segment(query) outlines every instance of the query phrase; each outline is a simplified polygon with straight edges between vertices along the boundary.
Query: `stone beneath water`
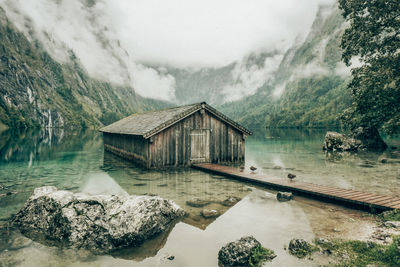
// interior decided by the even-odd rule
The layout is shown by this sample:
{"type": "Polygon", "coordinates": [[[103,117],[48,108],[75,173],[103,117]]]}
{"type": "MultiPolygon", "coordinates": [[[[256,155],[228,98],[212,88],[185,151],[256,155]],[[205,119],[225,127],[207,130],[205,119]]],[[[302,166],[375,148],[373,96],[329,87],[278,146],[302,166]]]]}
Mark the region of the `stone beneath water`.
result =
{"type": "Polygon", "coordinates": [[[186,205],[193,207],[203,207],[210,204],[211,202],[207,200],[196,199],[192,200],[186,201],[186,205]]]}
{"type": "Polygon", "coordinates": [[[267,260],[271,260],[276,257],[275,253],[273,251],[263,248],[259,242],[253,236],[242,237],[242,238],[238,240],[227,244],[221,248],[218,254],[218,259],[221,266],[257,266],[262,261],[267,260]],[[253,262],[256,258],[259,262],[253,262]]]}
{"type": "Polygon", "coordinates": [[[293,193],[289,192],[278,192],[276,196],[277,200],[281,202],[288,201],[292,200],[293,198],[293,193]]]}
{"type": "Polygon", "coordinates": [[[289,243],[289,253],[299,258],[303,258],[307,255],[311,254],[315,249],[315,247],[303,239],[292,239],[289,243]]]}
{"type": "Polygon", "coordinates": [[[221,203],[223,205],[229,207],[233,206],[241,200],[240,198],[232,196],[230,196],[221,203]]]}
{"type": "Polygon", "coordinates": [[[204,209],[201,211],[201,215],[205,218],[208,219],[210,218],[214,218],[219,216],[219,214],[218,210],[212,209],[204,209]]]}
{"type": "Polygon", "coordinates": [[[35,240],[91,250],[95,252],[109,252],[115,249],[138,246],[144,241],[168,229],[173,222],[185,214],[184,210],[172,201],[157,197],[141,196],[89,195],[79,193],[75,194],[71,192],[60,190],[53,186],[46,186],[35,189],[33,194],[14,218],[13,222],[23,234],[35,240]]]}

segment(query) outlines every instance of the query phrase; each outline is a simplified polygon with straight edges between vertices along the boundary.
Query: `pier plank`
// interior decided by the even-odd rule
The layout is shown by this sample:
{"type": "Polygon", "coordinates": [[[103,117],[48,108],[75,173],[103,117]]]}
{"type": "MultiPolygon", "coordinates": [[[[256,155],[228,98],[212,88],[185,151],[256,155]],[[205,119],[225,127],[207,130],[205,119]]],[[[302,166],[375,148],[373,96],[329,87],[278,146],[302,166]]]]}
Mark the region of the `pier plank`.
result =
{"type": "Polygon", "coordinates": [[[400,197],[375,194],[349,189],[345,189],[300,181],[296,180],[292,181],[284,178],[270,177],[252,172],[240,171],[238,168],[216,164],[206,163],[201,164],[193,164],[192,167],[201,170],[215,173],[224,176],[233,178],[237,180],[254,183],[275,189],[292,192],[296,194],[313,198],[317,198],[321,200],[335,201],[339,204],[364,209],[370,209],[372,208],[380,210],[400,209],[400,197]]]}

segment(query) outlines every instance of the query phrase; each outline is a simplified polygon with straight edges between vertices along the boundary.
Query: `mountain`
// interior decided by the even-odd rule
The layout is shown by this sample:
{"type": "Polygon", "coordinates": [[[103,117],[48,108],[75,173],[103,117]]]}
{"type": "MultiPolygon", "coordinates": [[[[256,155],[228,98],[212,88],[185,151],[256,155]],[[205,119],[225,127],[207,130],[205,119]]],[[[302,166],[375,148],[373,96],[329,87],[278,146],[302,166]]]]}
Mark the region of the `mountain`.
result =
{"type": "MultiPolygon", "coordinates": [[[[30,21],[16,8],[12,8],[8,5],[6,10],[12,14],[13,23],[7,18],[4,9],[0,10],[0,129],[2,124],[12,127],[38,125],[42,126],[95,127],[112,122],[131,113],[162,107],[172,104],[141,97],[165,95],[161,99],[168,99],[177,105],[206,101],[249,128],[254,129],[262,127],[319,127],[338,126],[340,122],[337,117],[350,103],[350,95],[345,85],[350,76],[350,70],[341,63],[340,36],[346,26],[337,6],[321,6],[310,31],[306,38],[298,41],[288,51],[254,51],[240,60],[221,67],[184,68],[134,62],[116,37],[112,35],[112,28],[106,28],[106,21],[97,16],[93,5],[82,0],[84,8],[84,18],[88,17],[88,30],[75,36],[86,36],[84,40],[96,40],[98,46],[91,56],[102,60],[82,60],[85,52],[76,45],[69,47],[66,44],[69,39],[60,37],[61,31],[52,32],[52,28],[30,27],[30,21]],[[129,81],[127,86],[122,86],[124,80],[129,81]],[[101,67],[93,63],[102,62],[101,67]],[[61,54],[62,61],[56,57],[61,54]],[[139,88],[136,92],[132,87],[139,88]]],[[[56,10],[62,10],[57,4],[56,10]]]]}
{"type": "Polygon", "coordinates": [[[346,26],[336,3],[334,6],[321,6],[319,10],[310,32],[304,41],[294,46],[286,52],[276,71],[271,79],[257,90],[255,94],[233,102],[222,104],[222,111],[249,128],[270,127],[320,127],[339,126],[340,122],[337,116],[350,105],[350,94],[345,88],[350,75],[350,70],[341,63],[340,37],[346,26]]]}
{"type": "Polygon", "coordinates": [[[273,50],[271,51],[253,52],[239,60],[221,67],[179,68],[171,66],[146,65],[154,69],[162,69],[164,73],[174,78],[175,82],[174,99],[175,104],[189,104],[204,101],[215,106],[219,106],[227,102],[234,101],[253,94],[266,82],[270,79],[282,59],[282,54],[277,51],[273,50]]]}
{"type": "Polygon", "coordinates": [[[69,62],[60,64],[49,55],[38,40],[28,41],[25,35],[18,31],[11,21],[7,17],[6,12],[0,6],[0,126],[17,127],[30,127],[35,126],[80,128],[85,127],[95,127],[112,122],[127,115],[137,112],[167,106],[165,102],[144,98],[136,94],[132,87],[116,86],[108,82],[100,81],[90,77],[72,50],[69,51],[69,62]]]}

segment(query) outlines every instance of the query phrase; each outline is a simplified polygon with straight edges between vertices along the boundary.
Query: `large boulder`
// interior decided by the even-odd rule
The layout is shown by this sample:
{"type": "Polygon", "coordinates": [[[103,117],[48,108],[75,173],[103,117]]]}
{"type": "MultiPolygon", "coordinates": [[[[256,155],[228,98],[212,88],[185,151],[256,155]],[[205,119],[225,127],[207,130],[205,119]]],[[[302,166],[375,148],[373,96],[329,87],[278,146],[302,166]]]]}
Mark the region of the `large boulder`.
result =
{"type": "Polygon", "coordinates": [[[361,141],[336,132],[327,132],[325,136],[324,142],[323,145],[323,150],[332,151],[357,151],[361,144],[361,141]]]}
{"type": "Polygon", "coordinates": [[[90,195],[60,190],[52,186],[37,188],[21,210],[17,213],[13,221],[23,234],[35,240],[43,241],[101,252],[108,252],[120,248],[132,247],[140,245],[144,241],[168,229],[176,219],[184,215],[184,211],[172,201],[158,197],[142,196],[90,195]]]}
{"type": "Polygon", "coordinates": [[[352,137],[355,139],[360,141],[361,143],[360,149],[372,149],[383,150],[387,148],[386,144],[381,137],[378,131],[375,127],[359,127],[352,132],[352,137]]]}
{"type": "Polygon", "coordinates": [[[329,151],[356,151],[360,149],[365,149],[384,150],[388,147],[379,134],[378,130],[373,127],[357,127],[350,135],[346,135],[335,132],[327,132],[324,140],[323,149],[329,151]]]}
{"type": "Polygon", "coordinates": [[[218,259],[221,266],[243,266],[258,265],[254,262],[254,258],[258,260],[256,261],[271,260],[276,257],[275,253],[271,250],[263,248],[260,243],[255,238],[251,236],[247,236],[240,239],[236,241],[228,243],[228,244],[221,248],[218,254],[218,259]]]}

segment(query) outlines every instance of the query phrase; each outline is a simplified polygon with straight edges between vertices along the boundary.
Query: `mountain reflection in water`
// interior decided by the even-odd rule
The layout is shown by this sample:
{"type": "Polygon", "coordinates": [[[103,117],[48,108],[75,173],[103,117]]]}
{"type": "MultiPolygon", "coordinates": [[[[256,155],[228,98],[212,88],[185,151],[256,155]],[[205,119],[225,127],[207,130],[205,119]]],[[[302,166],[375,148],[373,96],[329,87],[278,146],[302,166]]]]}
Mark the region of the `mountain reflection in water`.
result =
{"type": "MultiPolygon", "coordinates": [[[[360,212],[302,198],[286,203],[276,202],[275,192],[218,176],[186,168],[158,170],[147,170],[103,151],[102,135],[93,131],[76,132],[58,129],[47,129],[43,131],[16,134],[8,132],[0,133],[0,264],[5,265],[52,266],[63,265],[108,266],[112,265],[131,266],[200,266],[217,266],[217,254],[220,247],[245,235],[253,235],[265,246],[274,250],[278,257],[267,266],[309,266],[322,264],[324,259],[309,261],[300,261],[290,255],[282,248],[294,237],[310,240],[316,236],[346,237],[363,236],[371,224],[370,219],[362,216],[360,212]],[[135,249],[119,251],[111,255],[93,255],[88,252],[49,246],[31,241],[9,226],[9,220],[23,205],[35,188],[46,185],[52,185],[62,189],[91,194],[110,194],[157,195],[174,201],[188,212],[188,216],[165,233],[135,249]],[[203,209],[218,209],[219,217],[206,219],[200,214],[203,209]],[[242,200],[232,207],[223,204],[228,197],[235,197],[242,200]],[[174,261],[166,260],[166,255],[175,255],[174,261]],[[332,232],[333,228],[339,229],[339,232],[332,232]]],[[[255,135],[246,139],[246,168],[252,165],[258,167],[257,172],[286,179],[288,172],[296,174],[296,179],[321,184],[391,195],[400,195],[400,160],[398,150],[390,149],[382,153],[367,152],[357,153],[324,153],[321,148],[325,131],[310,131],[286,129],[270,131],[255,131],[255,135]]],[[[400,147],[399,138],[386,139],[390,146],[400,147]]]]}

